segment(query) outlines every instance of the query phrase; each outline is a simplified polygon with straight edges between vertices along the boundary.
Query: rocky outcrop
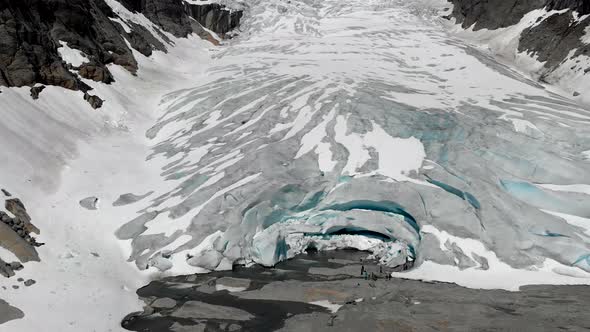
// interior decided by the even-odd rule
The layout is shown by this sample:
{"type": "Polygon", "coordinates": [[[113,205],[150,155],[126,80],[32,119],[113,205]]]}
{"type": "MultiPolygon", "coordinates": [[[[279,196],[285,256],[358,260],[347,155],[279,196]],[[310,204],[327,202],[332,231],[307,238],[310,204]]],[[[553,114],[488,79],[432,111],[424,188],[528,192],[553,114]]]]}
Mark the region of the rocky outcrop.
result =
{"type": "Polygon", "coordinates": [[[105,71],[109,71],[104,65],[111,63],[119,64],[131,71],[137,70],[137,64],[131,52],[109,18],[113,14],[109,7],[101,0],[90,1],[82,0],[24,0],[20,1],[0,0],[0,85],[11,86],[23,86],[37,83],[61,86],[69,89],[86,91],[90,88],[70,71],[58,52],[59,41],[65,42],[71,47],[83,52],[105,71]]]}
{"type": "Polygon", "coordinates": [[[570,9],[577,12],[582,15],[590,14],[590,1],[586,0],[546,0],[546,6],[550,9],[562,10],[563,9],[570,9]]]}
{"type": "Polygon", "coordinates": [[[19,270],[23,269],[23,265],[19,262],[14,262],[8,263],[4,261],[0,258],[0,275],[9,278],[15,275],[15,271],[19,271],[19,270]]]}
{"type": "Polygon", "coordinates": [[[5,202],[5,206],[6,210],[12,213],[15,217],[13,219],[15,224],[23,225],[22,228],[26,233],[34,233],[39,234],[39,229],[31,223],[31,218],[27,212],[25,207],[21,200],[17,198],[7,199],[5,202]]]}
{"type": "MultiPolygon", "coordinates": [[[[536,56],[538,61],[545,62],[545,67],[552,69],[559,65],[563,60],[567,58],[571,50],[575,50],[573,57],[580,55],[590,55],[590,45],[581,43],[581,37],[585,34],[585,30],[590,24],[590,16],[581,21],[576,21],[571,11],[568,11],[560,14],[555,14],[540,22],[536,25],[525,29],[521,35],[518,47],[519,52],[527,52],[532,55],[536,56]]],[[[570,68],[573,70],[583,70],[586,68],[570,68]]]]}
{"type": "Polygon", "coordinates": [[[590,13],[590,1],[584,0],[488,0],[484,1],[474,0],[449,0],[454,6],[451,16],[457,19],[458,23],[461,23],[463,28],[468,28],[473,26],[474,30],[487,29],[495,29],[507,27],[516,24],[529,12],[536,9],[546,8],[549,10],[557,10],[570,9],[584,15],[590,13]]]}
{"type": "Polygon", "coordinates": [[[242,11],[233,11],[220,4],[190,4],[180,0],[119,0],[128,10],[141,13],[163,29],[177,37],[185,37],[189,34],[195,31],[191,21],[195,20],[203,27],[223,36],[228,32],[238,27],[242,15],[242,11]]]}
{"type": "MultiPolygon", "coordinates": [[[[560,13],[556,12],[543,18],[539,18],[535,23],[522,31],[518,44],[518,52],[524,52],[535,57],[539,62],[544,62],[545,74],[541,75],[541,79],[554,70],[570,56],[570,52],[574,50],[573,59],[579,55],[590,55],[590,45],[583,43],[581,39],[590,25],[590,16],[580,20],[585,15],[590,14],[590,1],[584,0],[489,0],[485,1],[473,0],[447,0],[454,5],[453,11],[450,17],[454,17],[465,29],[471,27],[475,30],[488,29],[492,30],[512,26],[520,22],[527,13],[538,9],[566,11],[560,13]]],[[[584,68],[573,66],[571,70],[582,71],[586,75],[589,71],[584,68]]]]}
{"type": "Polygon", "coordinates": [[[242,11],[232,11],[226,8],[225,6],[217,4],[209,4],[199,5],[187,4],[187,9],[192,17],[204,27],[214,32],[223,36],[228,32],[238,27],[241,18],[243,14],[242,11]]]}
{"type": "Polygon", "coordinates": [[[39,94],[46,88],[44,85],[39,85],[41,86],[35,86],[30,89],[30,94],[32,98],[33,99],[35,100],[39,98],[39,94]]]}
{"type": "MultiPolygon", "coordinates": [[[[107,84],[114,82],[114,78],[106,65],[113,64],[121,66],[133,73],[137,72],[138,66],[131,47],[146,56],[150,56],[154,50],[167,51],[164,42],[173,43],[164,34],[156,29],[156,37],[145,27],[139,24],[121,19],[104,0],[0,0],[0,86],[14,87],[31,86],[38,84],[58,86],[73,90],[88,91],[92,88],[83,82],[83,78],[107,84]],[[60,48],[64,43],[70,48],[81,51],[88,60],[77,68],[65,62],[60,53],[60,48]]],[[[196,22],[222,35],[238,26],[241,15],[240,11],[230,11],[221,5],[190,5],[181,0],[118,0],[130,11],[142,14],[163,30],[177,37],[185,37],[196,31],[200,36],[207,35],[198,27],[194,28],[196,22]]],[[[101,104],[94,98],[93,106],[101,104]]]]}
{"type": "Polygon", "coordinates": [[[90,93],[85,93],[84,96],[84,100],[85,100],[90,104],[93,109],[96,109],[101,108],[104,102],[100,97],[93,95],[88,94],[90,93]]]}
{"type": "Polygon", "coordinates": [[[102,64],[93,61],[91,62],[82,64],[78,69],[78,72],[81,77],[92,80],[97,82],[101,82],[107,84],[114,82],[114,78],[108,69],[102,64]]]}
{"type": "Polygon", "coordinates": [[[17,198],[5,199],[5,211],[0,210],[0,247],[1,247],[13,253],[17,257],[20,262],[6,263],[0,256],[0,274],[6,277],[14,276],[14,272],[22,269],[22,263],[40,260],[36,248],[44,244],[39,242],[30,234],[34,233],[39,234],[40,230],[31,222],[31,218],[21,200],[17,198]]]}
{"type": "MultiPolygon", "coordinates": [[[[159,51],[166,52],[166,46],[158,39],[154,36],[143,26],[130,21],[125,22],[132,30],[128,33],[119,25],[120,29],[120,33],[125,36],[126,39],[135,50],[148,57],[152,55],[153,50],[157,50],[159,51]]],[[[172,42],[163,34],[159,36],[170,44],[172,42]]]]}
{"type": "Polygon", "coordinates": [[[544,7],[546,0],[490,0],[486,1],[472,0],[449,0],[454,6],[451,16],[457,19],[457,22],[461,24],[463,28],[468,28],[472,26],[474,30],[487,29],[496,29],[510,26],[519,22],[525,14],[532,10],[544,7]]]}
{"type": "Polygon", "coordinates": [[[177,37],[185,37],[192,32],[192,30],[189,17],[184,9],[184,0],[119,0],[128,10],[144,14],[151,21],[159,26],[164,30],[172,34],[177,37]]]}
{"type": "Polygon", "coordinates": [[[91,60],[91,64],[85,65],[80,71],[80,76],[107,83],[113,82],[112,76],[106,65],[112,63],[120,65],[132,72],[137,71],[137,64],[132,53],[119,33],[113,22],[108,18],[114,15],[109,6],[102,0],[87,1],[83,0],[24,0],[20,1],[0,0],[0,85],[11,87],[31,86],[37,83],[60,86],[69,89],[87,91],[91,88],[81,81],[80,77],[70,69],[59,53],[60,41],[66,43],[70,47],[81,51],[91,60]]]}

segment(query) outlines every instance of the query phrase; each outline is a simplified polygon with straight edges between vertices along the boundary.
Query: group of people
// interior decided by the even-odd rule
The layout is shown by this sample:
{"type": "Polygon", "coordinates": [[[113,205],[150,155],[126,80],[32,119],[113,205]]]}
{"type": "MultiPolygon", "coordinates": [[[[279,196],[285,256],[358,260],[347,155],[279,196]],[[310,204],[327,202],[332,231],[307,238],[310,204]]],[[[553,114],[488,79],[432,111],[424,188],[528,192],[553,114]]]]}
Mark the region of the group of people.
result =
{"type": "MultiPolygon", "coordinates": [[[[371,272],[369,273],[363,264],[361,267],[361,276],[364,277],[365,280],[369,280],[370,279],[375,281],[379,278],[377,274],[373,272],[371,272]]],[[[390,274],[389,273],[385,273],[385,279],[387,280],[391,280],[392,278],[390,274]]],[[[382,266],[379,266],[379,275],[381,275],[383,274],[383,270],[382,266]]]]}

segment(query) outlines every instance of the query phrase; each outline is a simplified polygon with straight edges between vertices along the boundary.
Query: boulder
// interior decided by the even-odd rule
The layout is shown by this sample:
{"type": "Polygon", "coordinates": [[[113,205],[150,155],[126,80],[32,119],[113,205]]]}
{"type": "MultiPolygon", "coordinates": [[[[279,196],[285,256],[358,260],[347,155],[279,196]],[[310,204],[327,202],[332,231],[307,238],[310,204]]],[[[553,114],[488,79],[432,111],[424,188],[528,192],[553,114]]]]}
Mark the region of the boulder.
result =
{"type": "Polygon", "coordinates": [[[31,97],[35,100],[39,98],[39,94],[45,89],[45,86],[43,85],[39,86],[35,86],[30,89],[30,93],[31,97]]]}
{"type": "Polygon", "coordinates": [[[125,7],[131,11],[141,13],[154,23],[166,31],[177,37],[185,37],[192,32],[190,21],[190,19],[185,10],[184,1],[182,0],[119,0],[125,7]]]}
{"type": "Polygon", "coordinates": [[[92,62],[90,63],[85,63],[80,66],[78,72],[81,77],[92,80],[97,82],[101,82],[107,84],[114,82],[114,78],[106,66],[92,62]]]}
{"type": "Polygon", "coordinates": [[[25,207],[21,200],[17,198],[7,199],[5,202],[5,208],[10,212],[16,217],[16,224],[22,227],[27,233],[32,232],[38,234],[40,233],[39,229],[31,223],[31,218],[27,212],[25,207]]]}
{"type": "Polygon", "coordinates": [[[85,93],[84,96],[84,100],[85,100],[90,104],[93,109],[97,109],[101,107],[102,107],[104,101],[100,98],[98,96],[87,94],[89,93],[85,93]]]}
{"type": "Polygon", "coordinates": [[[97,197],[91,196],[89,197],[87,197],[79,201],[80,206],[88,210],[97,210],[97,207],[99,199],[97,197]]]}
{"type": "Polygon", "coordinates": [[[18,258],[20,262],[40,261],[38,254],[34,246],[24,240],[18,233],[13,230],[7,225],[3,223],[0,223],[0,246],[7,250],[11,252],[18,258]]]}

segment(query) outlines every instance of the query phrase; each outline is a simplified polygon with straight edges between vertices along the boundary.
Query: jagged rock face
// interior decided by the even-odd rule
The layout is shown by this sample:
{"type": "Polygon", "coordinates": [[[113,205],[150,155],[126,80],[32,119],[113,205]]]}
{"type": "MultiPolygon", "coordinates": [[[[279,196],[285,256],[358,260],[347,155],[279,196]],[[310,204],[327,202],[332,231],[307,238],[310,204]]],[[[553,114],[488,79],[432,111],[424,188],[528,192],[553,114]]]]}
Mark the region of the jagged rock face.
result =
{"type": "Polygon", "coordinates": [[[582,15],[590,14],[590,1],[586,0],[548,0],[547,5],[549,9],[555,9],[559,10],[564,9],[571,9],[576,11],[582,15]]]}
{"type": "MultiPolygon", "coordinates": [[[[126,36],[125,38],[127,39],[133,48],[142,54],[147,57],[151,56],[153,50],[158,50],[163,52],[167,51],[166,47],[161,41],[156,38],[143,26],[127,20],[126,24],[132,29],[130,33],[125,32],[125,31],[121,26],[120,32],[126,36]]],[[[167,38],[162,38],[168,42],[167,38]]],[[[161,37],[165,37],[163,34],[161,37]]]]}
{"type": "Polygon", "coordinates": [[[530,11],[546,7],[549,10],[554,10],[570,9],[576,11],[581,15],[590,14],[590,1],[584,0],[487,0],[483,1],[477,0],[447,0],[455,5],[451,16],[456,18],[463,28],[467,28],[475,24],[474,30],[487,29],[494,29],[506,27],[516,24],[530,11]]]}
{"type": "Polygon", "coordinates": [[[108,84],[114,82],[114,78],[110,72],[105,66],[95,62],[91,62],[89,63],[85,63],[80,66],[78,72],[80,76],[91,80],[108,84]]]}
{"type": "Polygon", "coordinates": [[[242,15],[242,11],[229,11],[222,5],[217,4],[195,5],[188,4],[188,9],[192,17],[196,20],[203,26],[210,30],[222,35],[238,27],[242,15]]]}
{"type": "Polygon", "coordinates": [[[185,37],[194,31],[191,25],[191,17],[204,27],[210,30],[222,35],[238,27],[240,19],[242,16],[242,11],[231,11],[226,9],[225,6],[217,4],[208,4],[198,5],[185,3],[181,0],[165,1],[167,0],[119,0],[128,10],[142,13],[153,22],[157,24],[165,30],[178,37],[185,37]]]}
{"type": "Polygon", "coordinates": [[[45,86],[41,85],[42,86],[35,86],[30,89],[30,93],[31,97],[35,100],[39,98],[39,94],[45,89],[45,86]]]}
{"type": "MultiPolygon", "coordinates": [[[[582,0],[489,0],[485,1],[473,0],[448,0],[455,5],[451,16],[457,19],[464,29],[473,26],[473,30],[503,28],[517,24],[526,14],[536,9],[557,10],[570,9],[564,13],[554,14],[538,22],[533,26],[527,28],[523,31],[519,40],[518,51],[537,56],[537,60],[544,62],[545,68],[549,71],[556,69],[559,64],[568,57],[571,50],[576,50],[574,56],[590,53],[590,46],[581,42],[581,37],[585,34],[585,30],[590,24],[590,18],[577,22],[572,12],[577,12],[578,16],[590,14],[590,1],[582,0]]],[[[585,68],[570,68],[574,70],[582,70],[585,68]]]]}
{"type": "Polygon", "coordinates": [[[540,22],[535,26],[525,29],[522,34],[520,39],[518,48],[520,52],[527,52],[532,53],[537,56],[539,61],[544,62],[546,67],[551,68],[558,65],[562,60],[566,58],[572,49],[577,49],[574,56],[590,53],[590,45],[580,43],[580,38],[584,35],[584,31],[590,23],[590,18],[587,18],[581,22],[576,22],[571,12],[569,11],[561,14],[555,14],[540,22]]]}
{"type": "Polygon", "coordinates": [[[44,244],[38,243],[35,238],[30,234],[35,233],[39,235],[40,231],[36,226],[31,223],[31,218],[21,200],[17,198],[5,199],[5,209],[15,217],[12,217],[0,209],[0,247],[1,247],[11,252],[18,258],[20,262],[6,263],[0,258],[0,274],[9,277],[14,275],[14,271],[22,268],[21,262],[36,261],[41,260],[35,248],[44,244]]]}
{"type": "Polygon", "coordinates": [[[141,12],[145,6],[144,5],[144,4],[146,0],[118,0],[118,2],[119,2],[123,5],[129,10],[133,12],[141,12]]]}
{"type": "Polygon", "coordinates": [[[85,100],[90,104],[93,109],[97,109],[101,107],[102,107],[104,101],[100,98],[98,96],[90,95],[87,93],[85,93],[84,96],[84,100],[85,100]]]}
{"type": "MultiPolygon", "coordinates": [[[[84,78],[107,84],[114,82],[114,78],[106,65],[115,64],[123,67],[132,73],[136,72],[138,68],[137,62],[129,45],[145,56],[150,56],[154,50],[166,51],[166,43],[173,43],[164,34],[157,30],[158,36],[154,36],[145,26],[129,21],[125,22],[129,29],[110,19],[118,17],[104,0],[0,0],[0,86],[32,86],[36,84],[53,85],[75,90],[88,91],[92,89],[80,79],[84,78]],[[75,67],[62,59],[59,49],[64,42],[70,48],[83,52],[89,61],[75,67]]],[[[241,11],[232,12],[219,5],[188,5],[182,0],[118,0],[129,10],[141,13],[162,29],[177,37],[185,37],[194,32],[215,42],[197,22],[209,29],[223,35],[230,30],[236,28],[242,15],[241,11]]],[[[86,98],[95,109],[103,104],[99,97],[86,98]]]]}
{"type": "Polygon", "coordinates": [[[487,29],[494,29],[501,28],[513,25],[519,22],[525,14],[535,9],[543,8],[547,0],[489,0],[485,1],[473,0],[448,0],[454,4],[454,8],[451,16],[455,17],[459,23],[461,23],[463,28],[468,28],[475,24],[474,30],[487,29]]]}
{"type": "Polygon", "coordinates": [[[70,1],[58,0],[63,3],[54,10],[55,20],[51,32],[54,39],[65,41],[71,47],[81,50],[100,66],[107,64],[112,63],[122,66],[133,72],[137,69],[137,64],[130,50],[116,28],[115,25],[109,18],[115,16],[110,9],[102,0],[89,1],[79,0],[70,1]]]}
{"type": "Polygon", "coordinates": [[[120,2],[130,10],[143,13],[146,17],[166,31],[177,37],[185,37],[192,32],[190,20],[184,9],[184,5],[182,0],[121,0],[120,2]]]}
{"type": "Polygon", "coordinates": [[[49,27],[44,24],[38,14],[33,13],[33,9],[29,7],[28,1],[17,2],[4,0],[0,2],[0,85],[9,86],[17,86],[30,85],[35,82],[52,83],[69,88],[78,88],[79,83],[73,75],[68,72],[60,61],[55,44],[48,35],[49,27]],[[27,20],[29,24],[24,24],[27,20]]]}
{"type": "Polygon", "coordinates": [[[107,15],[113,15],[109,7],[101,0],[90,1],[78,0],[29,0],[17,1],[1,0],[0,8],[0,85],[11,86],[22,86],[37,83],[61,86],[69,89],[86,91],[90,88],[82,83],[76,75],[70,72],[58,53],[59,41],[65,41],[72,47],[83,51],[107,74],[106,64],[111,63],[119,64],[132,71],[137,70],[137,64],[131,52],[107,15]]]}

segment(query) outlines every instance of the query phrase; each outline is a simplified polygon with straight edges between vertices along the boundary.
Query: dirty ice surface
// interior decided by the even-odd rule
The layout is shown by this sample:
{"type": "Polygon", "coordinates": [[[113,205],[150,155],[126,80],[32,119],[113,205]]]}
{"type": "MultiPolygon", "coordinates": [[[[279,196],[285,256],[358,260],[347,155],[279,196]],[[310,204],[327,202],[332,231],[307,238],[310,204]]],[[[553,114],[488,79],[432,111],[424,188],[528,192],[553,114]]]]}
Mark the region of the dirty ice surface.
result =
{"type": "Polygon", "coordinates": [[[476,272],[497,276],[507,272],[519,276],[487,287],[485,278],[467,284],[474,287],[515,289],[527,283],[590,283],[590,249],[586,229],[562,216],[590,217],[590,164],[583,154],[590,148],[590,111],[528,79],[481,52],[447,35],[434,15],[438,9],[424,7],[422,2],[376,1],[256,1],[252,3],[240,37],[219,52],[201,84],[169,94],[163,99],[163,115],[146,134],[155,142],[149,162],[168,163],[162,170],[163,181],[175,183],[173,190],[157,192],[143,207],[142,213],[154,216],[122,226],[133,229],[131,260],[141,269],[153,267],[173,273],[227,269],[236,263],[258,263],[269,266],[305,250],[350,247],[376,252],[383,263],[392,266],[415,261],[415,271],[404,275],[422,278],[421,269],[429,272],[428,278],[461,282],[476,272]]]}
{"type": "Polygon", "coordinates": [[[588,283],[588,259],[579,259],[590,253],[586,233],[555,213],[589,217],[590,197],[585,189],[590,165],[581,155],[589,146],[588,126],[590,112],[523,77],[446,34],[427,12],[397,2],[313,1],[289,2],[252,3],[244,34],[219,53],[205,81],[200,85],[166,95],[163,115],[147,134],[156,141],[150,159],[165,159],[169,162],[163,169],[164,180],[177,183],[173,191],[161,192],[145,206],[145,213],[154,217],[132,221],[134,227],[131,258],[141,270],[151,266],[176,272],[190,272],[192,267],[226,269],[239,262],[271,265],[309,248],[353,247],[384,253],[390,266],[411,262],[457,266],[449,280],[475,269],[495,271],[502,264],[527,273],[554,264],[545,278],[515,278],[518,285],[530,282],[588,283]],[[475,252],[456,238],[475,241],[484,252],[475,252]],[[425,232],[423,227],[434,227],[454,236],[442,238],[438,232],[425,232]],[[491,250],[495,259],[482,255],[491,250]]]}

